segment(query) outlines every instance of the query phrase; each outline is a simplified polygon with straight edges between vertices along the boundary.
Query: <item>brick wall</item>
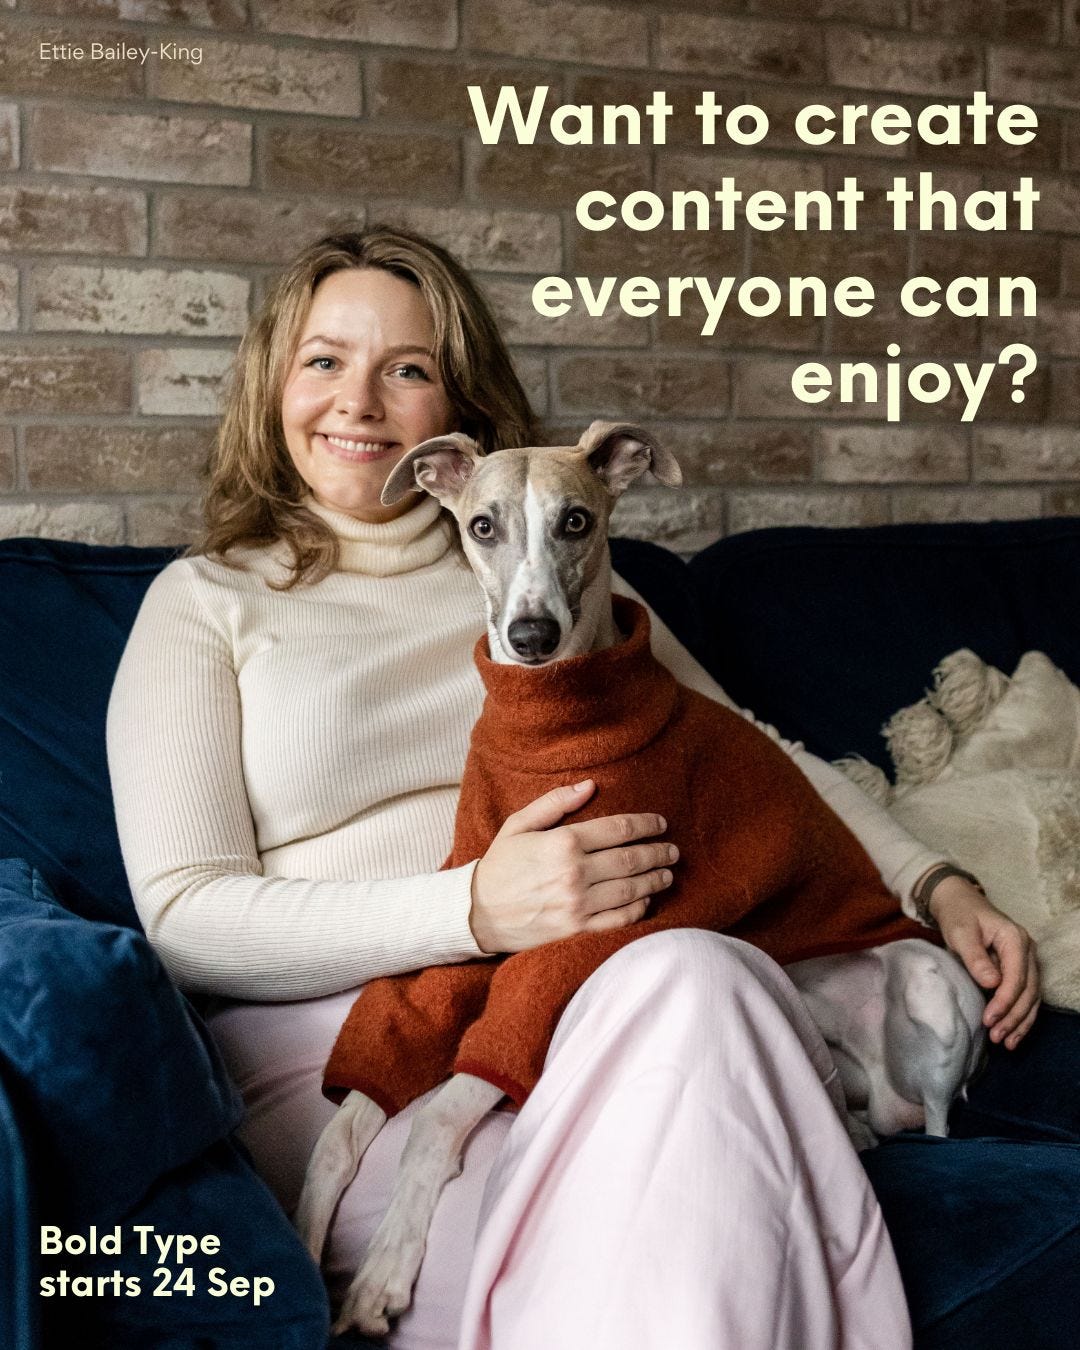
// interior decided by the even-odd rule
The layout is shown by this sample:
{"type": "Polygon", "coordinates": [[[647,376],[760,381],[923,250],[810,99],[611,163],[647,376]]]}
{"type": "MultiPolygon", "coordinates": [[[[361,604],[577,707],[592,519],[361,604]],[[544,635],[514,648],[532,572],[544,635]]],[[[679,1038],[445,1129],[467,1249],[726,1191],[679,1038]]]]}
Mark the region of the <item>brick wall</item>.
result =
{"type": "Polygon", "coordinates": [[[595,415],[633,416],[657,428],[681,457],[688,484],[677,492],[646,488],[623,501],[621,528],[690,550],[725,532],[784,522],[843,523],[1022,516],[1080,511],[1080,0],[510,0],[0,0],[0,535],[43,534],[105,542],[154,543],[187,539],[221,380],[248,315],[276,267],[325,227],[391,218],[436,235],[478,272],[503,319],[525,381],[552,432],[576,432],[595,415]],[[736,231],[586,233],[573,218],[582,187],[602,185],[618,197],[640,188],[705,187],[732,172],[746,188],[836,187],[847,173],[878,193],[894,174],[923,169],[959,192],[1007,186],[1028,173],[1041,193],[1034,234],[894,234],[871,199],[859,234],[736,231]],[[866,274],[885,296],[909,274],[1023,273],[1039,285],[1038,319],[909,318],[885,302],[870,319],[727,316],[709,339],[687,318],[540,319],[529,298],[540,275],[709,275],[866,274]],[[804,360],[883,359],[888,342],[899,341],[905,359],[992,360],[1005,342],[1029,341],[1041,360],[1018,405],[998,380],[976,422],[961,424],[957,401],[916,406],[895,426],[876,408],[805,406],[790,395],[790,370],[804,360]],[[845,151],[812,153],[787,130],[805,102],[899,102],[913,111],[979,89],[997,103],[1028,102],[1040,112],[1040,134],[1028,148],[884,146],[866,136],[845,151]],[[543,135],[533,147],[481,144],[464,91],[470,80],[486,87],[550,85],[554,101],[643,103],[660,87],[677,107],[667,145],[566,147],[543,135]],[[774,129],[763,148],[702,150],[691,108],[704,87],[726,105],[754,101],[770,114],[774,129]],[[200,47],[202,60],[40,60],[40,43],[200,47]]]}

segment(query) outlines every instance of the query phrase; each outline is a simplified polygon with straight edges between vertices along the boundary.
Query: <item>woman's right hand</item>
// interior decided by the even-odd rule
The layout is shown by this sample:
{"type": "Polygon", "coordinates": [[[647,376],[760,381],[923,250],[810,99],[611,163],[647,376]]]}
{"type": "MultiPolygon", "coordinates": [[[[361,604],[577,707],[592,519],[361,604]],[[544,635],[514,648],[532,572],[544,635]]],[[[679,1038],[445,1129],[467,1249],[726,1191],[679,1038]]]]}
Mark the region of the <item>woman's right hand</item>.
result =
{"type": "Polygon", "coordinates": [[[670,865],[678,859],[678,850],[666,841],[636,842],[661,833],[667,828],[664,818],[652,813],[615,815],[559,826],[562,816],[583,806],[596,788],[592,779],[580,784],[555,789],[508,817],[473,873],[470,925],[478,946],[487,954],[521,951],[585,931],[602,931],[627,926],[645,916],[651,896],[672,883],[670,865]]]}

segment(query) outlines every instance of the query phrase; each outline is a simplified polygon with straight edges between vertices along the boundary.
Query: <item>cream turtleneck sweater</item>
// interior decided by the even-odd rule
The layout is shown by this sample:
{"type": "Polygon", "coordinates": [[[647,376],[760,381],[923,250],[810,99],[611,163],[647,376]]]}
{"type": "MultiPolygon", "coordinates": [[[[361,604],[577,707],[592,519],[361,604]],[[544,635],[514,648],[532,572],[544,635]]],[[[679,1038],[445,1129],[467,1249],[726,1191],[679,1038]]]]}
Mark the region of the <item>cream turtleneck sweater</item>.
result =
{"type": "MultiPolygon", "coordinates": [[[[242,570],[202,557],[176,560],[155,579],[140,610],[116,677],[107,720],[109,761],[121,846],[140,919],[171,974],[186,988],[244,999],[285,1000],[334,993],[376,976],[480,956],[468,923],[473,866],[438,871],[449,850],[463,764],[484,691],[471,654],[485,623],[482,595],[435,500],[425,497],[402,517],[376,526],[312,505],[340,537],[340,567],[321,582],[281,593],[265,583],[287,576],[280,547],[237,553],[242,570]]],[[[894,892],[903,896],[935,856],[914,843],[844,777],[797,746],[787,746],[797,763],[862,841],[894,892]]],[[[653,650],[681,681],[727,703],[722,691],[655,618],[653,650]]]]}

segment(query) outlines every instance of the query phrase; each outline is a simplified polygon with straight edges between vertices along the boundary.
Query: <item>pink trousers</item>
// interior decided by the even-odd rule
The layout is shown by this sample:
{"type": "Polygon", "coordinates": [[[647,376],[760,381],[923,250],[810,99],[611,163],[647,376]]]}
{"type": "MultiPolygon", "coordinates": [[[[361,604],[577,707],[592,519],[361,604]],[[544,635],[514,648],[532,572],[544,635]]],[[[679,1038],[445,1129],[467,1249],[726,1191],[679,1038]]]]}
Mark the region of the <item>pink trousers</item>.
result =
{"type": "MultiPolygon", "coordinates": [[[[904,1350],[912,1344],[902,1286],[880,1211],[840,1119],[841,1095],[829,1052],[781,968],[748,944],[696,929],[649,935],[616,954],[581,987],[562,1018],[539,1085],[520,1113],[494,1112],[481,1123],[467,1147],[462,1174],[443,1191],[412,1305],[390,1339],[393,1350],[804,1350],[904,1350]]],[[[232,1005],[212,1015],[211,1027],[249,1107],[242,1135],[266,1180],[291,1212],[314,1141],[335,1108],[320,1095],[321,1069],[355,992],[292,1004],[232,1005]]],[[[331,1294],[342,1295],[384,1211],[416,1102],[381,1131],[342,1201],[328,1248],[331,1294]]]]}

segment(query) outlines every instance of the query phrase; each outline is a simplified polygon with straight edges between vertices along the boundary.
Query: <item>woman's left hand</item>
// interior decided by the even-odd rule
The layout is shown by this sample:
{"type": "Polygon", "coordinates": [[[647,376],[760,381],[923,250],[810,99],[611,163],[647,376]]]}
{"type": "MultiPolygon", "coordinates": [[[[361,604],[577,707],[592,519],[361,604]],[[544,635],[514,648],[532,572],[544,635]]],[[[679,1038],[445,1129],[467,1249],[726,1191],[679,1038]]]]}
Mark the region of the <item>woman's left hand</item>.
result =
{"type": "Polygon", "coordinates": [[[935,889],[929,906],[948,948],[961,959],[972,977],[982,988],[996,990],[984,1010],[983,1020],[992,1041],[1014,1050],[1033,1024],[1040,1002],[1040,986],[1034,943],[1027,931],[996,908],[977,888],[963,878],[953,876],[942,880],[935,889]]]}

